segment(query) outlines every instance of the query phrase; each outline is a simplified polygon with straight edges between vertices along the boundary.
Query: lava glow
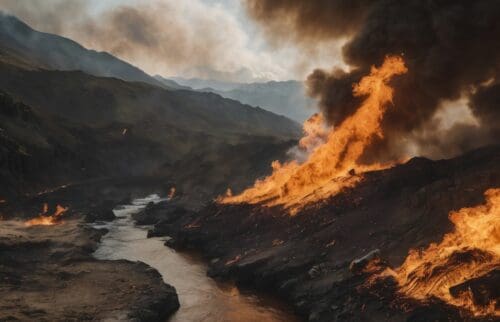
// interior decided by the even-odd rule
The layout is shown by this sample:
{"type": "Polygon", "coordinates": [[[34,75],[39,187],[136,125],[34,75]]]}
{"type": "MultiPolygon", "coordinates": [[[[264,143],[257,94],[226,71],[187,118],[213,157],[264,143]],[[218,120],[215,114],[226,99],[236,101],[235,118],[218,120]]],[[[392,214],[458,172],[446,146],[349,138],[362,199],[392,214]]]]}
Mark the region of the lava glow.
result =
{"type": "Polygon", "coordinates": [[[381,122],[388,105],[392,102],[393,90],[387,83],[395,76],[406,73],[407,69],[402,58],[397,56],[389,56],[380,68],[372,67],[370,75],[363,77],[359,83],[354,85],[353,90],[354,96],[367,96],[362,104],[353,115],[347,118],[336,128],[330,128],[325,134],[323,116],[314,116],[303,125],[306,135],[300,142],[299,147],[310,153],[306,161],[302,163],[298,161],[293,161],[283,164],[277,161],[272,163],[273,172],[270,176],[261,180],[257,180],[254,186],[235,196],[228,195],[217,199],[221,203],[247,203],[254,204],[261,203],[267,206],[282,206],[293,214],[307,204],[314,203],[336,194],[348,187],[354,186],[361,180],[363,172],[385,168],[391,165],[377,164],[363,165],[358,162],[363,153],[375,137],[383,137],[381,122]]]}
{"type": "Polygon", "coordinates": [[[486,198],[486,204],[471,208],[464,208],[456,212],[451,212],[449,217],[455,226],[454,231],[445,235],[443,239],[439,244],[433,243],[425,251],[412,250],[400,268],[393,270],[387,269],[382,275],[394,277],[398,283],[402,294],[409,297],[424,301],[433,297],[437,297],[450,304],[467,310],[476,316],[489,315],[500,316],[499,305],[498,301],[493,299],[486,306],[475,303],[470,289],[454,296],[450,292],[450,288],[474,278],[480,277],[495,269],[500,268],[500,189],[489,189],[485,194],[486,198]]]}
{"type": "Polygon", "coordinates": [[[37,217],[27,221],[25,223],[26,226],[48,226],[55,225],[60,222],[60,217],[69,209],[62,206],[58,205],[57,204],[55,212],[51,215],[48,214],[48,204],[44,203],[43,210],[41,214],[37,217]]]}

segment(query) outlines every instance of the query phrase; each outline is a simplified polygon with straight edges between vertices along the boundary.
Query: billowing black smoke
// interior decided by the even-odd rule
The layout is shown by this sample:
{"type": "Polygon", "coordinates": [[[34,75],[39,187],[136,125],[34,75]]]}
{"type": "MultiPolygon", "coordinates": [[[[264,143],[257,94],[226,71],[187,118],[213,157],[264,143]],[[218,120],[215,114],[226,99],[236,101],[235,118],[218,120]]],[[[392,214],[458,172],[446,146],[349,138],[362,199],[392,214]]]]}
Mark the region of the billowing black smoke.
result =
{"type": "Polygon", "coordinates": [[[387,55],[402,54],[409,69],[408,74],[395,80],[393,84],[395,88],[394,108],[390,108],[384,120],[385,139],[374,144],[371,155],[389,155],[397,145],[400,150],[402,138],[416,142],[422,146],[432,145],[437,152],[440,145],[445,155],[453,144],[461,150],[495,141],[495,134],[500,130],[500,22],[500,0],[318,0],[314,1],[292,0],[246,0],[250,14],[264,25],[274,37],[288,37],[301,44],[308,46],[321,45],[321,41],[344,37],[349,39],[343,49],[344,60],[352,67],[350,72],[316,70],[309,77],[308,82],[311,94],[319,99],[321,108],[330,122],[335,125],[354,112],[360,102],[351,93],[353,83],[369,70],[370,66],[380,64],[387,55]],[[464,96],[469,97],[471,110],[480,122],[480,126],[467,126],[459,124],[446,132],[441,131],[429,132],[432,118],[445,100],[456,100],[464,96]]]}

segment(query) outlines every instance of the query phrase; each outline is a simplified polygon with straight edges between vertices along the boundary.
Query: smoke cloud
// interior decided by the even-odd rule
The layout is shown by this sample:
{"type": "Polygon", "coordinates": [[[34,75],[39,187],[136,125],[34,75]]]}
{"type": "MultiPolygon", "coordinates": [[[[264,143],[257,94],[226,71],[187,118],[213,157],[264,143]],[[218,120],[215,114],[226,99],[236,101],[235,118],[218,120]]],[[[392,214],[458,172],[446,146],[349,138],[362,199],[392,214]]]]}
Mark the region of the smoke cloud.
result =
{"type": "Polygon", "coordinates": [[[263,79],[287,78],[292,76],[289,72],[291,64],[276,64],[272,50],[260,51],[252,49],[253,42],[239,20],[225,7],[201,0],[150,0],[146,1],[128,0],[117,1],[87,0],[0,0],[0,8],[20,18],[37,30],[62,35],[75,40],[88,48],[109,52],[140,67],[150,74],[161,74],[165,76],[179,75],[189,77],[218,78],[223,74],[226,81],[252,81],[263,79]]]}
{"type": "Polygon", "coordinates": [[[384,139],[375,142],[367,157],[374,156],[378,158],[399,153],[404,140],[409,147],[409,142],[425,153],[432,145],[432,155],[448,155],[460,150],[492,142],[500,127],[499,96],[500,40],[500,2],[495,0],[470,1],[466,0],[350,0],[321,0],[313,1],[291,0],[246,0],[246,5],[252,17],[262,24],[272,39],[290,40],[302,46],[320,46],[323,41],[348,38],[342,50],[344,60],[349,66],[349,71],[333,70],[316,70],[309,76],[308,83],[311,95],[319,99],[321,108],[331,124],[337,125],[354,112],[360,101],[352,96],[352,84],[369,71],[370,66],[380,64],[387,55],[403,55],[410,72],[394,80],[392,84],[395,88],[394,106],[390,107],[384,119],[384,139]],[[480,125],[463,124],[459,122],[451,128],[443,129],[436,123],[435,116],[443,106],[443,102],[457,100],[464,96],[469,101],[470,108],[480,125]]]}

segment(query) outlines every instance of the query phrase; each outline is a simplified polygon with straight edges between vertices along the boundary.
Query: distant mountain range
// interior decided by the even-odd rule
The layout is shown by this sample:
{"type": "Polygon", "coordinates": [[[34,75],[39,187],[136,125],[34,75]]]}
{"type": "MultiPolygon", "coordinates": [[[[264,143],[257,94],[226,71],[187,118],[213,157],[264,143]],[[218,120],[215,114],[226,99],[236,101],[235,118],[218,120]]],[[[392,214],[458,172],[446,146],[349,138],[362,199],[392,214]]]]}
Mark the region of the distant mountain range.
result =
{"type": "MultiPolygon", "coordinates": [[[[0,14],[0,99],[0,108],[7,112],[0,113],[0,132],[2,141],[8,148],[0,151],[0,160],[12,160],[0,164],[0,179],[13,183],[8,190],[26,183],[28,187],[42,173],[46,178],[45,185],[52,185],[78,177],[92,176],[99,172],[105,175],[140,175],[172,171],[171,166],[181,164],[185,156],[216,150],[228,145],[235,146],[249,142],[285,142],[298,138],[301,133],[300,125],[285,117],[226,98],[217,94],[189,90],[174,83],[166,84],[150,76],[139,69],[108,54],[89,50],[66,38],[35,31],[15,17],[0,14]]],[[[223,162],[214,161],[213,165],[223,166],[223,162]]],[[[232,156],[218,155],[222,160],[232,156]]],[[[249,175],[248,181],[255,180],[249,175]]],[[[243,150],[241,154],[252,152],[243,150]]]]}
{"type": "Polygon", "coordinates": [[[308,97],[305,92],[304,83],[292,80],[288,81],[274,81],[258,83],[237,83],[206,79],[174,77],[170,79],[159,76],[154,77],[166,86],[192,89],[204,92],[211,92],[219,94],[224,97],[233,99],[252,106],[257,106],[274,113],[288,117],[302,124],[307,118],[313,114],[316,101],[308,97]]]}

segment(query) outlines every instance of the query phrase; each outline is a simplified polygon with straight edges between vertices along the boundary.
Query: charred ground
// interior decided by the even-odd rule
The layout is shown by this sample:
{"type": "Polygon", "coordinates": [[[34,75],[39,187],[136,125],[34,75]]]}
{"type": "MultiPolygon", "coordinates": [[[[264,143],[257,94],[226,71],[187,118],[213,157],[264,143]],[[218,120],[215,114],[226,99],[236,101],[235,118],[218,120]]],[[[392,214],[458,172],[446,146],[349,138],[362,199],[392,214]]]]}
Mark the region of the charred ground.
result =
{"type": "MultiPolygon", "coordinates": [[[[292,303],[299,313],[313,321],[369,321],[378,320],[401,321],[429,321],[494,320],[494,318],[476,318],[436,299],[424,304],[397,295],[394,281],[387,279],[370,286],[365,285],[370,274],[349,267],[353,260],[361,258],[375,250],[381,260],[380,268],[400,265],[410,249],[424,247],[439,240],[454,227],[448,218],[449,211],[481,204],[484,200],[483,194],[488,188],[500,186],[500,148],[495,146],[478,150],[451,160],[433,161],[422,158],[415,158],[404,164],[391,169],[367,173],[364,181],[357,186],[325,201],[305,209],[292,217],[278,208],[243,205],[223,205],[212,203],[198,213],[160,204],[145,211],[136,219],[157,222],[150,235],[167,235],[172,237],[167,245],[181,249],[194,249],[202,252],[211,262],[209,274],[217,278],[232,279],[243,285],[251,285],[277,293],[292,303]]],[[[494,279],[495,271],[489,276],[469,283],[483,286],[494,279]]],[[[494,297],[499,295],[492,291],[487,296],[494,297]]]]}

